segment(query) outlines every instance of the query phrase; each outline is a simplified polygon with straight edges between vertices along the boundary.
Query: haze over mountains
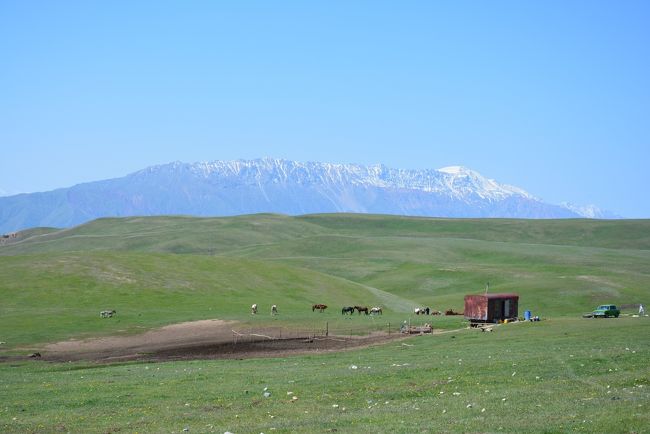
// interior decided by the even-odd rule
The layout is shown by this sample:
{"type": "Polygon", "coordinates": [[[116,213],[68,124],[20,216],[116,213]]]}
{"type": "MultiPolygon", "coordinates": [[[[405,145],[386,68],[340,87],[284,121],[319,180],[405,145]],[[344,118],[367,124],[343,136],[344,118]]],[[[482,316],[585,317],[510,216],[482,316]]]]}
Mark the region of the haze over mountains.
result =
{"type": "Polygon", "coordinates": [[[0,233],[41,226],[68,227],[101,217],[118,217],[140,215],[166,215],[223,216],[269,212],[293,215],[336,212],[367,213],[443,217],[504,218],[617,218],[594,207],[547,204],[519,188],[499,183],[461,165],[435,170],[415,170],[395,169],[380,165],[333,164],[316,162],[305,163],[266,158],[254,160],[216,161],[189,164],[178,162],[150,167],[120,178],[92,182],[46,192],[0,197],[0,233]]]}

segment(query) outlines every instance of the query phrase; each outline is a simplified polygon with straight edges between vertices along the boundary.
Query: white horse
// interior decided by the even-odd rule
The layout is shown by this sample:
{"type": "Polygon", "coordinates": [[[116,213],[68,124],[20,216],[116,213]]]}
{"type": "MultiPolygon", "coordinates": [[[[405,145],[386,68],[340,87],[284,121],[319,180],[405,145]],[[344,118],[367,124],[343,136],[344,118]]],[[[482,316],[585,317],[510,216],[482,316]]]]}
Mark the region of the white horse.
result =
{"type": "Polygon", "coordinates": [[[374,307],[370,310],[370,314],[377,314],[381,315],[383,314],[382,309],[381,307],[374,307]]]}
{"type": "Polygon", "coordinates": [[[271,313],[272,315],[276,315],[278,314],[277,305],[273,304],[275,305],[272,305],[271,309],[271,313]]]}
{"type": "Polygon", "coordinates": [[[258,308],[257,304],[253,304],[251,307],[251,314],[257,314],[257,308],[258,308]]]}

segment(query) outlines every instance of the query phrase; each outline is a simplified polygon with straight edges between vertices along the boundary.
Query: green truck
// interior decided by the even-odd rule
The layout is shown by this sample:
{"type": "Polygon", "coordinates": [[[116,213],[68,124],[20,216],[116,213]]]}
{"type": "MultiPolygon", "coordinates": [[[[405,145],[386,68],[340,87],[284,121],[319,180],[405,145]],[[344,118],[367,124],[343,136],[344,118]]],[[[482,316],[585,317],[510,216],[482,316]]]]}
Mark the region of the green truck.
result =
{"type": "Polygon", "coordinates": [[[618,318],[620,314],[620,310],[618,309],[616,305],[610,304],[604,304],[606,305],[601,305],[597,307],[594,311],[588,314],[584,315],[584,317],[591,318],[599,318],[616,317],[618,318]]]}

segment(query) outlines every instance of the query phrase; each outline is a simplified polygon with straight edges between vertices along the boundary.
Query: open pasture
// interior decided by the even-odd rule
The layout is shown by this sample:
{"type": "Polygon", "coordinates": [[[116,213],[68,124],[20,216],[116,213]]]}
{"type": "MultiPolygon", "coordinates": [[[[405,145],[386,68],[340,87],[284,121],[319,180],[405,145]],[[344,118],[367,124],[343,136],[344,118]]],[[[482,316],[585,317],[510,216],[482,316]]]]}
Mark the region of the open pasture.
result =
{"type": "Polygon", "coordinates": [[[429,335],[350,352],[264,359],[198,361],[101,365],[77,363],[55,364],[34,361],[0,364],[0,388],[4,397],[0,412],[0,430],[7,432],[183,432],[184,428],[192,432],[367,432],[403,433],[426,432],[646,432],[650,423],[650,376],[646,365],[650,354],[649,320],[629,317],[612,320],[554,319],[537,323],[499,325],[492,333],[469,330],[439,335],[429,335]]]}
{"type": "Polygon", "coordinates": [[[631,307],[617,320],[586,320],[579,317],[602,302],[629,305],[650,302],[650,223],[646,221],[585,221],[460,220],[348,215],[303,216],[256,215],[217,219],[178,217],[103,219],[72,229],[31,231],[0,247],[0,356],[12,359],[0,364],[0,387],[7,403],[0,410],[0,429],[5,431],[138,432],[270,432],[356,432],[372,428],[373,432],[449,432],[578,431],[645,432],[648,426],[648,318],[631,318],[631,307]],[[62,364],[14,359],[58,341],[114,336],[128,338],[172,323],[220,319],[236,330],[330,328],[333,334],[365,335],[408,321],[432,322],[435,329],[447,332],[352,351],[245,360],[208,360],[100,365],[78,362],[62,364]],[[518,292],[520,314],[528,308],[545,321],[501,326],[491,333],[463,329],[462,317],[421,317],[413,314],[414,307],[463,311],[463,295],[482,292],[489,281],[491,292],[518,292]],[[342,315],[343,306],[382,306],[383,315],[342,315]],[[311,309],[318,302],[329,306],[322,313],[311,309]],[[112,318],[100,318],[100,311],[115,310],[112,318]],[[250,314],[253,302],[259,305],[258,315],[250,314]],[[267,399],[261,394],[265,386],[273,393],[267,399]],[[278,306],[278,315],[270,315],[273,303],[278,306]]]}

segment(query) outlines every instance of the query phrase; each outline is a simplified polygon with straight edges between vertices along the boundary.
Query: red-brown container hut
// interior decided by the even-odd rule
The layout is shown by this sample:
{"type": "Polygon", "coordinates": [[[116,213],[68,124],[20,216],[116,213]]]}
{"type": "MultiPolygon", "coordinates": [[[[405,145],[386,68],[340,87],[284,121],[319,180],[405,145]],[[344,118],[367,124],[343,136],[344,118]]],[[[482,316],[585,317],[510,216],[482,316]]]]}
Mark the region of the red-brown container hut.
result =
{"type": "Polygon", "coordinates": [[[465,296],[465,303],[464,316],[472,323],[495,323],[501,320],[517,318],[518,314],[518,294],[510,293],[496,293],[492,294],[470,295],[465,296]]]}

